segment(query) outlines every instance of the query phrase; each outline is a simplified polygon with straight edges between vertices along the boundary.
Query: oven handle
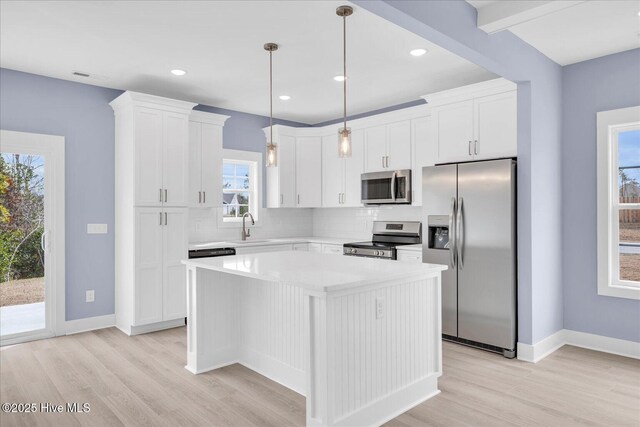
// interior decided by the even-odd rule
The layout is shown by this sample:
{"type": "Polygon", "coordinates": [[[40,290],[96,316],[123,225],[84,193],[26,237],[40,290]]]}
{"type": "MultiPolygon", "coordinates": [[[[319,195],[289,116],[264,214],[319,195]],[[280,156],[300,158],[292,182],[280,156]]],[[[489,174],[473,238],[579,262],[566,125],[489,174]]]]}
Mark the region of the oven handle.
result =
{"type": "Polygon", "coordinates": [[[392,200],[395,201],[396,201],[397,194],[396,181],[396,172],[393,172],[393,173],[391,181],[391,186],[392,200]]]}

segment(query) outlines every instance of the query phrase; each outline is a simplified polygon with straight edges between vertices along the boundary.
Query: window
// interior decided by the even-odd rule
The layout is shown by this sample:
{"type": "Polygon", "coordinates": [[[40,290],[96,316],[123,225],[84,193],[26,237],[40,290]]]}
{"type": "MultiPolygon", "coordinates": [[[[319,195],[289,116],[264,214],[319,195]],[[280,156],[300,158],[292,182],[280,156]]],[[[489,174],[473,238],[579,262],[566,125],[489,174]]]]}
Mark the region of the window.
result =
{"type": "Polygon", "coordinates": [[[259,203],[258,202],[259,174],[260,153],[255,153],[232,150],[224,150],[223,157],[222,180],[223,204],[221,218],[224,223],[240,222],[245,213],[250,212],[257,221],[259,203]]]}
{"type": "Polygon", "coordinates": [[[598,293],[604,295],[640,299],[640,106],[598,113],[598,210],[598,293]]]}

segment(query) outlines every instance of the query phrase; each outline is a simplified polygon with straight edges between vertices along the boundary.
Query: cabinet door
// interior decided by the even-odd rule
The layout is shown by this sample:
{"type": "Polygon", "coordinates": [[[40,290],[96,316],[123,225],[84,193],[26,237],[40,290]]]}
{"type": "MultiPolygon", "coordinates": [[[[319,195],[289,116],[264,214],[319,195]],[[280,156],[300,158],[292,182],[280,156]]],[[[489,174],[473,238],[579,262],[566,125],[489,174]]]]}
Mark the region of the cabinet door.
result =
{"type": "Polygon", "coordinates": [[[298,244],[293,244],[293,250],[296,251],[309,251],[309,244],[307,243],[296,243],[298,244]]]}
{"type": "Polygon", "coordinates": [[[473,154],[472,148],[473,138],[473,101],[471,100],[438,107],[434,108],[432,114],[434,125],[435,136],[438,146],[438,163],[442,163],[473,160],[473,154]]]}
{"type": "Polygon", "coordinates": [[[162,297],[163,321],[186,317],[186,267],[180,262],[188,257],[188,225],[186,208],[165,208],[163,214],[163,225],[162,229],[163,235],[163,276],[162,297]]]}
{"type": "MultiPolygon", "coordinates": [[[[342,195],[344,191],[343,185],[344,175],[345,160],[338,156],[337,143],[337,136],[324,136],[322,140],[322,207],[338,207],[342,206],[342,195]]],[[[352,147],[352,153],[356,150],[352,147]]]]}
{"type": "Polygon", "coordinates": [[[296,203],[298,207],[320,207],[322,203],[322,142],[320,137],[298,137],[296,140],[296,180],[297,194],[296,203]]]}
{"type": "Polygon", "coordinates": [[[417,206],[422,206],[422,168],[426,166],[434,166],[437,155],[437,145],[432,136],[431,116],[419,118],[411,121],[412,131],[412,138],[413,154],[412,159],[413,163],[412,170],[412,205],[417,206]]]}
{"type": "Polygon", "coordinates": [[[160,206],[162,202],[161,197],[163,182],[163,138],[162,111],[141,107],[137,107],[135,111],[134,123],[135,165],[135,200],[136,206],[160,206]]]}
{"type": "Polygon", "coordinates": [[[163,183],[163,191],[166,191],[166,196],[163,200],[165,206],[187,206],[188,171],[188,116],[185,114],[169,112],[164,112],[163,117],[164,140],[163,183]]]}
{"type": "Polygon", "coordinates": [[[222,206],[222,159],[223,137],[223,128],[219,126],[204,123],[202,126],[202,146],[201,169],[201,181],[202,201],[201,206],[210,208],[222,206]]]}
{"type": "Polygon", "coordinates": [[[280,192],[280,200],[279,207],[296,207],[296,193],[295,189],[296,179],[296,171],[295,164],[296,160],[295,153],[295,138],[287,136],[281,136],[278,145],[278,157],[277,161],[278,175],[278,185],[280,192]]]}
{"type": "Polygon", "coordinates": [[[387,125],[387,156],[388,154],[387,169],[394,170],[411,169],[411,125],[409,120],[395,123],[387,125]]]}
{"type": "Polygon", "coordinates": [[[352,157],[344,159],[344,180],[342,206],[347,207],[358,207],[362,206],[361,199],[361,175],[364,171],[365,152],[364,141],[364,130],[357,130],[352,133],[352,157]]]}
{"type": "Polygon", "coordinates": [[[163,270],[162,266],[163,256],[163,217],[160,208],[135,208],[135,267],[134,314],[133,325],[138,326],[162,321],[163,313],[162,309],[163,305],[162,290],[163,270]]]}
{"type": "Polygon", "coordinates": [[[201,193],[202,189],[201,175],[202,153],[202,123],[196,122],[189,122],[189,184],[188,203],[189,207],[200,207],[202,199],[201,193]]]}
{"type": "Polygon", "coordinates": [[[323,253],[339,255],[343,255],[343,249],[342,245],[328,244],[322,244],[322,251],[323,253]]]}
{"type": "Polygon", "coordinates": [[[383,170],[386,168],[386,158],[387,154],[386,139],[386,126],[383,125],[365,129],[365,149],[366,153],[365,166],[365,172],[371,172],[383,170]]]}
{"type": "Polygon", "coordinates": [[[475,139],[474,153],[476,159],[487,159],[505,157],[513,157],[517,155],[517,98],[516,91],[474,99],[474,119],[475,139]]]}

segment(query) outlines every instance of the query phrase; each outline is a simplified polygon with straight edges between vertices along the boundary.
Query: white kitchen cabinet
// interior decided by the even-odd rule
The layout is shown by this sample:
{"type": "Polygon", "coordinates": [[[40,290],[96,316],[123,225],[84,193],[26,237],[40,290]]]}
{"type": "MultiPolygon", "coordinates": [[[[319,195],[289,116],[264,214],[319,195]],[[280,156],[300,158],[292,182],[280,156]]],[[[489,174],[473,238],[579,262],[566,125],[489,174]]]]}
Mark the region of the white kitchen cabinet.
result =
{"type": "Polygon", "coordinates": [[[342,245],[332,244],[322,244],[322,253],[328,254],[343,255],[343,247],[342,245]]]}
{"type": "Polygon", "coordinates": [[[412,157],[412,205],[417,206],[422,206],[422,168],[428,166],[433,166],[437,158],[437,146],[432,134],[432,127],[431,116],[427,116],[411,120],[412,144],[412,151],[414,154],[412,157]]]}
{"type": "Polygon", "coordinates": [[[365,149],[366,153],[365,172],[372,172],[386,170],[398,170],[411,168],[411,127],[409,119],[397,122],[373,127],[365,129],[365,149]]]}
{"type": "Polygon", "coordinates": [[[504,93],[474,99],[474,160],[504,157],[515,157],[517,153],[517,91],[512,91],[504,93]]]}
{"type": "Polygon", "coordinates": [[[399,261],[417,263],[421,263],[422,261],[422,253],[419,251],[405,250],[401,250],[401,249],[397,251],[397,260],[399,261]]]}
{"type": "Polygon", "coordinates": [[[277,167],[267,167],[267,208],[291,208],[296,207],[297,203],[296,190],[296,170],[295,137],[287,135],[280,134],[276,140],[277,146],[277,167]]]}
{"type": "Polygon", "coordinates": [[[514,89],[506,92],[476,97],[471,99],[433,107],[432,112],[434,123],[434,138],[437,142],[438,150],[438,163],[444,163],[510,157],[515,157],[517,153],[517,93],[514,89]]]}
{"type": "Polygon", "coordinates": [[[110,103],[115,112],[115,168],[117,172],[115,180],[115,301],[116,327],[130,335],[183,325],[186,309],[185,268],[179,263],[188,256],[187,212],[189,177],[189,117],[191,110],[196,104],[128,91],[110,103]]]}
{"type": "Polygon", "coordinates": [[[321,137],[297,137],[295,146],[296,166],[295,185],[296,183],[296,207],[320,207],[322,204],[322,142],[321,137]]]}
{"type": "Polygon", "coordinates": [[[185,267],[181,263],[188,253],[188,246],[185,237],[187,233],[187,208],[161,208],[141,207],[135,209],[135,224],[137,232],[135,238],[135,286],[133,292],[133,327],[184,318],[186,314],[186,300],[185,267]]]}
{"type": "Polygon", "coordinates": [[[309,252],[320,253],[322,252],[322,244],[320,243],[314,243],[312,242],[308,244],[308,250],[309,252]]]}
{"type": "Polygon", "coordinates": [[[223,134],[224,121],[230,116],[226,116],[198,111],[193,111],[190,116],[189,129],[189,186],[188,203],[189,207],[195,207],[214,208],[222,205],[222,180],[221,176],[222,164],[223,134]]]}
{"type": "Polygon", "coordinates": [[[236,254],[239,255],[249,254],[256,253],[270,252],[289,251],[293,250],[293,244],[281,244],[275,245],[271,245],[249,246],[244,246],[236,247],[236,254]]]}
{"type": "Polygon", "coordinates": [[[293,244],[293,250],[296,251],[309,251],[309,243],[295,243],[297,244],[293,244]]]}
{"type": "Polygon", "coordinates": [[[363,172],[365,155],[364,151],[364,131],[356,130],[352,132],[352,158],[339,158],[337,147],[337,136],[326,136],[322,138],[322,207],[356,207],[361,206],[361,176],[363,172]]]}
{"type": "MultiPolygon", "coordinates": [[[[158,108],[151,108],[141,105],[130,105],[133,112],[133,119],[127,118],[131,125],[127,132],[131,132],[134,149],[135,202],[136,206],[187,206],[187,186],[188,148],[187,144],[188,136],[188,112],[165,111],[158,108]]],[[[129,113],[121,110],[121,114],[129,113]]]]}

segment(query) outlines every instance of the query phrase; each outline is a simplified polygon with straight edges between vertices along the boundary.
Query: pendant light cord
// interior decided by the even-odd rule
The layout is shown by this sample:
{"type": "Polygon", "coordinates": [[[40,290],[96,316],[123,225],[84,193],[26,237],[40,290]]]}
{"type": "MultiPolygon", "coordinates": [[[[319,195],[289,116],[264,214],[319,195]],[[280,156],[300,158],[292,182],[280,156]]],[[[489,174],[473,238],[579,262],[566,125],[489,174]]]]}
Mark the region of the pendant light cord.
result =
{"type": "Polygon", "coordinates": [[[344,131],[347,131],[347,84],[346,61],[346,15],[343,15],[343,79],[344,77],[343,84],[343,109],[344,127],[344,131]]]}

